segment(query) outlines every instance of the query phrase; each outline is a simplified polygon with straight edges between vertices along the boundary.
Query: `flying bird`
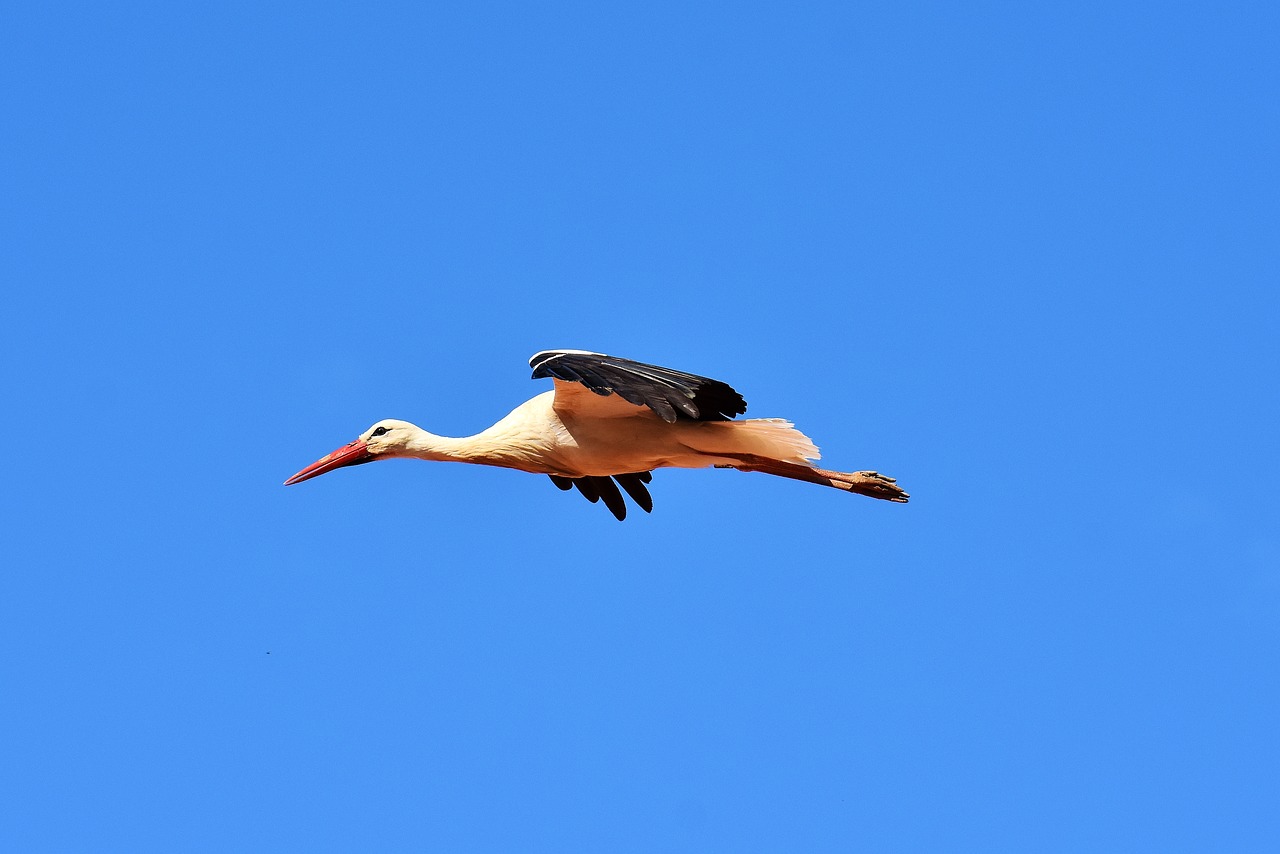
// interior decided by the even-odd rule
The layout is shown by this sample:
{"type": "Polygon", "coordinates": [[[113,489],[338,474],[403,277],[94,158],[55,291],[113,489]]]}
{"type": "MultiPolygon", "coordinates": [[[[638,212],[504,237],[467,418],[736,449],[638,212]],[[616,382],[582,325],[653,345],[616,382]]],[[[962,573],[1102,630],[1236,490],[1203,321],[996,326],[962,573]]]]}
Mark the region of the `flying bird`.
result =
{"type": "Polygon", "coordinates": [[[622,491],[647,513],[654,506],[648,488],[654,469],[715,467],[759,472],[804,481],[903,504],[910,498],[892,479],[871,470],[847,473],[817,469],[818,447],[788,421],[777,418],[732,420],[746,411],[745,399],[728,384],[701,376],[603,354],[576,350],[547,350],[531,357],[532,379],[552,378],[554,388],[530,399],[488,429],[464,439],[436,436],[408,422],[391,419],[379,421],[350,443],[317,460],[285,481],[285,486],[298,483],[342,467],[401,457],[491,465],[547,475],[560,490],[576,489],[592,503],[602,501],[619,521],[628,513],[622,491]]]}

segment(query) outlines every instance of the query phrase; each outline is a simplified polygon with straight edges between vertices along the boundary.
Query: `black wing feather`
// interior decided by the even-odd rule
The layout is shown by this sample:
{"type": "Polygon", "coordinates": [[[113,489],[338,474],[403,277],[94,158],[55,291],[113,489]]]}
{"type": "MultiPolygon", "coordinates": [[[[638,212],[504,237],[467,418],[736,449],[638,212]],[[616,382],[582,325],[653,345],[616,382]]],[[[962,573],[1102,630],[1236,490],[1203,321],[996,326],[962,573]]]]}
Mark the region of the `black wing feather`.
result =
{"type": "Polygon", "coordinates": [[[573,483],[588,501],[595,503],[599,500],[600,496],[596,482],[597,479],[593,477],[576,478],[573,483]]]}
{"type": "Polygon", "coordinates": [[[645,485],[653,479],[649,471],[616,475],[611,479],[607,476],[594,476],[578,478],[568,478],[556,475],[548,476],[560,490],[566,490],[576,487],[591,503],[602,501],[619,522],[625,520],[627,513],[626,504],[618,487],[620,486],[647,513],[652,511],[653,504],[652,499],[645,485]]]}
{"type": "Polygon", "coordinates": [[[608,475],[595,478],[601,499],[606,506],[619,521],[625,520],[627,511],[625,502],[617,485],[608,475]]]}
{"type": "Polygon", "coordinates": [[[652,478],[648,472],[639,473],[615,475],[614,479],[645,512],[651,512],[653,507],[652,498],[644,483],[652,478]]]}
{"type": "Polygon", "coordinates": [[[533,378],[550,378],[579,383],[593,392],[602,395],[616,394],[634,405],[648,407],[666,422],[673,423],[680,419],[707,421],[729,420],[746,412],[746,403],[740,394],[727,384],[713,379],[631,360],[594,353],[552,350],[538,353],[530,361],[533,378]]]}

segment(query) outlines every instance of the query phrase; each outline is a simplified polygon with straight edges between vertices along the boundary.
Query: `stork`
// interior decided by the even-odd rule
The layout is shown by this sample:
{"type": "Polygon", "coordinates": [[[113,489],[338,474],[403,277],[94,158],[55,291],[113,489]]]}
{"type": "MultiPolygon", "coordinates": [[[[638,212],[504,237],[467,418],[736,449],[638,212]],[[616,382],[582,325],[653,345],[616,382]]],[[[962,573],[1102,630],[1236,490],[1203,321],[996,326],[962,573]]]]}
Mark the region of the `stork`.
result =
{"type": "Polygon", "coordinates": [[[628,509],[619,488],[648,513],[653,505],[647,486],[655,468],[728,468],[765,473],[904,504],[910,496],[890,478],[873,471],[837,472],[814,467],[819,449],[789,421],[777,418],[732,420],[746,411],[744,398],[728,384],[701,376],[598,353],[576,350],[546,350],[531,357],[532,379],[551,378],[555,387],[528,400],[488,429],[466,438],[436,436],[408,422],[391,419],[379,421],[354,440],[292,475],[284,485],[296,484],[341,467],[401,457],[497,466],[547,475],[560,490],[576,489],[592,503],[602,501],[620,522],[628,509]]]}

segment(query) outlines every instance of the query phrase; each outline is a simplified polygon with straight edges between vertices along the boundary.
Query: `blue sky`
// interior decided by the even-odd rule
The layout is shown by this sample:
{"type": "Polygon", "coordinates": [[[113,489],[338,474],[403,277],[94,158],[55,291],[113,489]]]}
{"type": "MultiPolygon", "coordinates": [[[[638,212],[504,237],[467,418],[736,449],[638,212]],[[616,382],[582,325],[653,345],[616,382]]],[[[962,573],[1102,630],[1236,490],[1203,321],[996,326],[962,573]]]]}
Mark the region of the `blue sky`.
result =
{"type": "Polygon", "coordinates": [[[1273,3],[674,4],[37,4],[9,9],[0,39],[0,198],[7,453],[0,618],[0,849],[16,851],[1272,851],[1279,844],[1280,566],[1276,481],[1280,57],[1273,3]],[[735,471],[658,471],[654,513],[621,523],[539,476],[405,461],[346,470],[286,490],[283,479],[385,416],[454,436],[476,432],[546,385],[528,381],[527,356],[551,346],[595,349],[723,378],[746,395],[752,416],[786,416],[815,438],[832,468],[887,471],[914,495],[905,508],[735,471]]]}

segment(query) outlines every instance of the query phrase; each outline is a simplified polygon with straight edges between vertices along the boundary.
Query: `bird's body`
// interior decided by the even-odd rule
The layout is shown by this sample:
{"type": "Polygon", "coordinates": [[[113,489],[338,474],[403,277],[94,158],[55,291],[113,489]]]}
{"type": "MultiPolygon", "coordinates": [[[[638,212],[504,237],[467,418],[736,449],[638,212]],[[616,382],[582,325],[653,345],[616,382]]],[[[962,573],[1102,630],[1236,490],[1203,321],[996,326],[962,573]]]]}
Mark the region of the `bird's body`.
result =
{"type": "Polygon", "coordinates": [[[771,473],[900,502],[909,498],[892,480],[872,472],[840,473],[817,469],[810,463],[820,455],[812,442],[784,419],[729,420],[747,408],[740,395],[726,384],[699,376],[594,353],[559,350],[537,353],[531,361],[535,377],[552,377],[555,388],[523,403],[488,429],[466,438],[439,437],[405,421],[381,420],[360,437],[293,476],[285,484],[297,483],[342,466],[399,457],[489,465],[548,475],[562,490],[575,486],[593,502],[602,498],[617,518],[625,518],[625,505],[618,490],[619,485],[646,511],[652,507],[645,485],[653,468],[726,467],[771,473]]]}
{"type": "Polygon", "coordinates": [[[524,403],[491,427],[469,438],[438,437],[405,422],[382,422],[378,424],[403,426],[412,435],[403,452],[392,455],[490,465],[573,479],[586,476],[604,476],[667,467],[694,468],[735,464],[734,452],[779,453],[800,462],[818,455],[811,442],[783,420],[757,419],[739,422],[681,421],[669,425],[649,410],[623,403],[632,412],[602,415],[555,408],[556,392],[544,392],[524,403]]]}

